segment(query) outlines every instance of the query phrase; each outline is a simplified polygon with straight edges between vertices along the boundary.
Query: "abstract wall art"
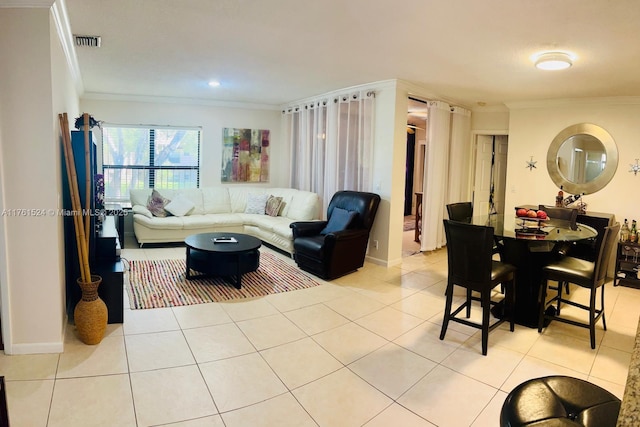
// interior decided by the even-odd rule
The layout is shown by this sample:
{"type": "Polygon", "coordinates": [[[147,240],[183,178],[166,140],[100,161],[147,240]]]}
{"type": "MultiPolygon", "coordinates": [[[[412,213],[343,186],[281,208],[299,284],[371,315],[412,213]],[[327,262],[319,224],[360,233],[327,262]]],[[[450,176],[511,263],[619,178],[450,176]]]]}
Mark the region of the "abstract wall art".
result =
{"type": "Polygon", "coordinates": [[[270,134],[270,130],[252,129],[223,128],[222,159],[222,163],[221,182],[269,182],[269,154],[270,134]]]}

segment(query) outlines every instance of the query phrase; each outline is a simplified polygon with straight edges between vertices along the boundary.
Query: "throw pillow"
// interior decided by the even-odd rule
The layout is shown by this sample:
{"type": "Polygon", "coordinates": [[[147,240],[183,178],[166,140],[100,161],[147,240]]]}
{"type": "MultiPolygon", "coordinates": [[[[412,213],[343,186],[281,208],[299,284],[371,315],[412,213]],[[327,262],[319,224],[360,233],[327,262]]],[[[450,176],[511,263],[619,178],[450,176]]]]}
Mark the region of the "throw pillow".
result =
{"type": "Polygon", "coordinates": [[[350,224],[355,216],[359,213],[352,211],[348,211],[344,209],[337,207],[333,209],[331,217],[329,219],[328,223],[325,227],[320,233],[322,235],[330,233],[347,229],[350,224]]]}
{"type": "Polygon", "coordinates": [[[274,216],[272,217],[278,216],[282,202],[282,197],[276,197],[271,195],[267,200],[265,207],[265,213],[270,216],[274,216]]]}
{"type": "Polygon", "coordinates": [[[256,194],[250,193],[248,195],[246,207],[244,213],[256,214],[265,215],[265,208],[267,200],[269,196],[268,194],[256,194]]]}
{"type": "Polygon", "coordinates": [[[179,217],[187,215],[189,212],[193,210],[195,206],[192,201],[183,195],[179,194],[165,206],[164,209],[173,215],[179,217]]]}
{"type": "Polygon", "coordinates": [[[171,201],[165,198],[158,192],[154,189],[148,201],[147,208],[154,216],[159,217],[167,217],[167,212],[164,207],[171,201]]]}

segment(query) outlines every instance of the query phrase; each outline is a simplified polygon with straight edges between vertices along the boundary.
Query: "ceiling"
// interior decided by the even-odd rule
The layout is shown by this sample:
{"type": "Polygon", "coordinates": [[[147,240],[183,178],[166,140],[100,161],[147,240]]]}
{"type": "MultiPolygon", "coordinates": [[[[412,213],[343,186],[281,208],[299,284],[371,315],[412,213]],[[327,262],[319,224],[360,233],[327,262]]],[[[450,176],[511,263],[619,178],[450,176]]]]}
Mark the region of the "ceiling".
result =
{"type": "Polygon", "coordinates": [[[566,98],[640,96],[640,1],[634,0],[349,0],[65,0],[72,34],[102,36],[101,48],[76,47],[76,53],[85,93],[171,97],[278,105],[356,85],[391,79],[402,79],[424,88],[431,95],[465,107],[496,106],[510,102],[566,98]],[[531,56],[544,50],[568,50],[576,55],[573,67],[562,71],[543,72],[534,68],[531,56]],[[213,89],[206,84],[210,79],[220,80],[221,86],[213,89]]]}

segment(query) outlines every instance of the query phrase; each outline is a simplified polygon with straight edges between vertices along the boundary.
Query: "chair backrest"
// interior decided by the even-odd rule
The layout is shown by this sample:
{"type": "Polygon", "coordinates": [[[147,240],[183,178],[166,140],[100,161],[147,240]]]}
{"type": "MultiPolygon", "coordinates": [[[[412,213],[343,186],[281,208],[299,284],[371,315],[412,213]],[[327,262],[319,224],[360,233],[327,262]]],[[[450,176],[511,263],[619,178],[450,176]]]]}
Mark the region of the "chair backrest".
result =
{"type": "Polygon", "coordinates": [[[544,210],[547,214],[550,219],[564,220],[569,221],[571,229],[576,229],[576,224],[577,220],[578,210],[574,208],[570,208],[540,205],[539,206],[539,210],[544,210]]]}
{"type": "Polygon", "coordinates": [[[370,231],[376,215],[380,201],[380,195],[373,193],[346,190],[336,192],[333,196],[327,208],[327,220],[331,217],[334,208],[338,207],[350,211],[356,211],[358,214],[349,225],[348,229],[366,229],[370,231]]]}
{"type": "Polygon", "coordinates": [[[620,223],[618,222],[615,224],[605,228],[604,235],[598,251],[598,256],[596,260],[594,271],[594,283],[597,287],[605,281],[609,262],[613,250],[617,243],[619,230],[620,230],[620,223]]]}
{"type": "Polygon", "coordinates": [[[494,240],[494,227],[476,225],[450,220],[443,220],[444,224],[447,243],[448,267],[449,280],[472,289],[478,290],[491,279],[492,261],[492,251],[494,240]]]}
{"type": "Polygon", "coordinates": [[[539,205],[539,210],[542,210],[546,212],[549,218],[554,219],[558,219],[571,221],[572,224],[576,222],[578,210],[574,208],[556,207],[553,206],[539,205]]]}
{"type": "Polygon", "coordinates": [[[473,215],[473,207],[472,202],[459,202],[446,205],[449,219],[455,221],[459,221],[470,222],[473,215]]]}

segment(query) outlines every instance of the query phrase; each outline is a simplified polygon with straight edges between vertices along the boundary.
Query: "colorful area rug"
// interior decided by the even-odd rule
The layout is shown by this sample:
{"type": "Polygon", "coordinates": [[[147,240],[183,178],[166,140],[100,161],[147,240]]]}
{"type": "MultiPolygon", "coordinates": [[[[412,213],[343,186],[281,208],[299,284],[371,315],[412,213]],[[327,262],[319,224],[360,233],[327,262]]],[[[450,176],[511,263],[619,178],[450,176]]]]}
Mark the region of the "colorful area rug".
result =
{"type": "Polygon", "coordinates": [[[261,296],[272,294],[313,287],[320,284],[283,260],[270,253],[260,253],[260,265],[259,270],[242,275],[242,289],[237,289],[222,278],[213,277],[185,280],[185,259],[174,260],[130,261],[129,282],[127,288],[131,309],[146,309],[189,305],[261,296]]]}

